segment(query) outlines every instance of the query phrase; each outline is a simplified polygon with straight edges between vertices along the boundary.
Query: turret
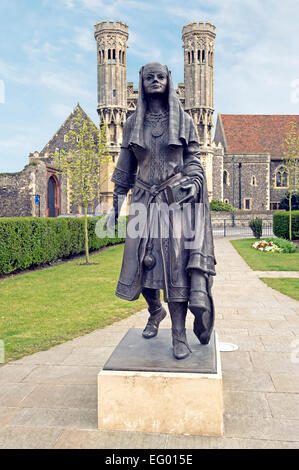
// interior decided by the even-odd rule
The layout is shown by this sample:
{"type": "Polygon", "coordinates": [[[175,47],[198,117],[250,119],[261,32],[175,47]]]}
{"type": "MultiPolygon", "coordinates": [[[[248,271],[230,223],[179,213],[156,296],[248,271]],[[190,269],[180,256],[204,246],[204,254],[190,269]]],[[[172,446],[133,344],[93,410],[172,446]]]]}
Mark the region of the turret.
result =
{"type": "Polygon", "coordinates": [[[208,22],[193,22],[184,26],[182,32],[182,36],[184,52],[184,72],[185,94],[185,110],[189,112],[192,116],[196,125],[201,145],[205,146],[211,146],[212,140],[212,120],[214,108],[214,41],[216,34],[216,30],[215,26],[208,22]]]}
{"type": "Polygon", "coordinates": [[[100,123],[106,122],[108,125],[108,143],[109,147],[119,147],[122,139],[122,127],[126,119],[127,97],[126,66],[126,55],[128,35],[128,26],[124,23],[120,21],[105,20],[100,22],[95,25],[95,38],[97,42],[98,100],[97,110],[99,115],[100,123]]]}

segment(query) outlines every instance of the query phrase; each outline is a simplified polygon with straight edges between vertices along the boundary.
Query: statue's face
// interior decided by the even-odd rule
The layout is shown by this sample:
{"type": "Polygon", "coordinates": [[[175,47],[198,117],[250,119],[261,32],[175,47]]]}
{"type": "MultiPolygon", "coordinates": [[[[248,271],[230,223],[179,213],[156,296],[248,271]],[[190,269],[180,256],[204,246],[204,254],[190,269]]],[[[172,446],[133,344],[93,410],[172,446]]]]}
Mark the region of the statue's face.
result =
{"type": "Polygon", "coordinates": [[[143,72],[143,85],[145,94],[151,96],[159,95],[163,95],[166,91],[168,83],[168,79],[167,72],[164,66],[160,64],[151,64],[144,67],[143,72]]]}

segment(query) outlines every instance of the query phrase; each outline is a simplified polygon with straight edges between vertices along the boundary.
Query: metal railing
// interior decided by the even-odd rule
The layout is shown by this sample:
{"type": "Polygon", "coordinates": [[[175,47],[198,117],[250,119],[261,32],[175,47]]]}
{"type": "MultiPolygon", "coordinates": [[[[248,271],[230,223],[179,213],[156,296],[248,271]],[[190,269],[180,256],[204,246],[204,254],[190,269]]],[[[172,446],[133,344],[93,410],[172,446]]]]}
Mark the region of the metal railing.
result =
{"type": "MultiPolygon", "coordinates": [[[[224,220],[212,220],[212,224],[213,234],[214,237],[228,237],[253,238],[253,234],[251,228],[249,227],[249,223],[251,219],[239,219],[235,216],[234,224],[232,220],[222,219],[224,220]]],[[[263,220],[263,225],[262,236],[273,236],[273,225],[272,220],[263,220]]]]}

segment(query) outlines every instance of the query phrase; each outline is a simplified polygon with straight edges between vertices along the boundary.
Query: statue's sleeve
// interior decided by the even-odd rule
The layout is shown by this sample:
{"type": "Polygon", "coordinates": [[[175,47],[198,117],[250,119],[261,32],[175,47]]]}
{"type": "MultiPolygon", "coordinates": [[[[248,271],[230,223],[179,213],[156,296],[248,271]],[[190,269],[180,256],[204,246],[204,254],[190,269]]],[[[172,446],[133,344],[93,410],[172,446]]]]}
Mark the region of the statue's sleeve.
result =
{"type": "Polygon", "coordinates": [[[196,185],[199,193],[204,182],[205,178],[204,171],[200,159],[200,153],[198,139],[194,124],[192,119],[190,118],[189,132],[188,141],[184,147],[183,160],[184,158],[184,165],[182,171],[182,173],[190,177],[196,185]]]}
{"type": "Polygon", "coordinates": [[[122,190],[122,194],[127,193],[134,185],[136,176],[137,168],[137,161],[135,156],[133,152],[129,147],[129,137],[131,130],[131,120],[128,120],[125,124],[123,130],[123,141],[121,146],[121,150],[112,176],[111,181],[115,183],[115,192],[119,192],[119,195],[122,190]]]}

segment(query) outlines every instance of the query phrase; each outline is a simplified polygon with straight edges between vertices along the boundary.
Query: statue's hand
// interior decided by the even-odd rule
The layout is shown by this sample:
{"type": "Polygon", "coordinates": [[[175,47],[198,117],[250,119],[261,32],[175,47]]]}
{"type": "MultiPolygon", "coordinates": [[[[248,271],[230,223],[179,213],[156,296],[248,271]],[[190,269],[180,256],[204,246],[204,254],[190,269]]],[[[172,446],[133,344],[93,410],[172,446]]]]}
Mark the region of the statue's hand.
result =
{"type": "Polygon", "coordinates": [[[194,202],[197,192],[197,188],[194,182],[187,182],[181,186],[181,189],[185,192],[186,190],[186,196],[180,200],[180,204],[183,203],[190,203],[194,202]]]}
{"type": "Polygon", "coordinates": [[[118,217],[116,216],[114,208],[112,208],[108,214],[106,216],[105,223],[105,227],[106,229],[113,228],[115,227],[118,221],[118,217]]]}

